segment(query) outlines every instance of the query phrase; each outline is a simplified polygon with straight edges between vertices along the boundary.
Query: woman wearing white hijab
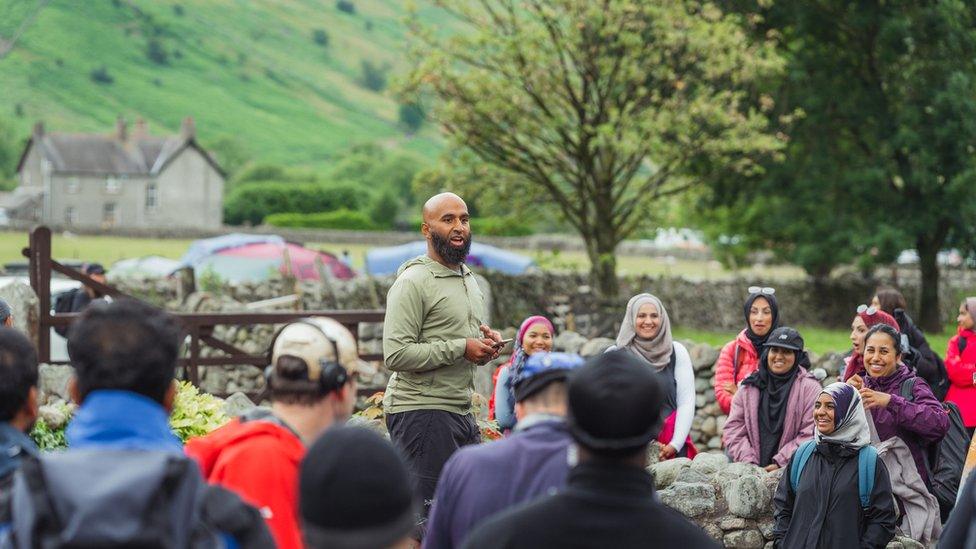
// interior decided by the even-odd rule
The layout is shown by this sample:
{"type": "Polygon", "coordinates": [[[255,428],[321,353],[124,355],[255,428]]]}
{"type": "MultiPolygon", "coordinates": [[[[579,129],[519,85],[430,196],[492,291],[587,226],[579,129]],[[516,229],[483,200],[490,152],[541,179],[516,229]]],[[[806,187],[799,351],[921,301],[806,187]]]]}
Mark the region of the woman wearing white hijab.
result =
{"type": "Polygon", "coordinates": [[[814,440],[799,447],[784,470],[774,498],[775,524],[773,535],[775,547],[806,549],[884,548],[894,538],[896,514],[887,468],[870,445],[870,430],[859,392],[846,383],[832,383],[821,392],[814,405],[813,414],[815,426],[814,440]],[[860,479],[862,471],[867,475],[873,467],[873,479],[860,479]]]}
{"type": "Polygon", "coordinates": [[[657,297],[646,293],[637,295],[630,299],[614,346],[607,350],[626,349],[643,359],[661,378],[666,390],[666,399],[662,410],[663,426],[657,440],[661,443],[659,459],[664,460],[680,456],[693,458],[697,451],[691,442],[689,435],[695,412],[695,399],[694,373],[689,355],[683,344],[673,341],[670,323],[666,309],[657,297]]]}

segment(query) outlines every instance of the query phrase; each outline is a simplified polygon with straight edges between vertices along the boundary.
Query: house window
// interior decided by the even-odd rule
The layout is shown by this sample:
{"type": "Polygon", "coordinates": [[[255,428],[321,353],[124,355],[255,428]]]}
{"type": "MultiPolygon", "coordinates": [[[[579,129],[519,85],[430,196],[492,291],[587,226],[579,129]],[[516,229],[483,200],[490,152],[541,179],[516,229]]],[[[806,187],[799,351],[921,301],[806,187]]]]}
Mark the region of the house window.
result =
{"type": "Polygon", "coordinates": [[[158,203],[158,188],[156,182],[148,182],[146,189],[146,196],[145,205],[146,209],[150,211],[154,211],[157,207],[158,203]]]}
{"type": "Polygon", "coordinates": [[[69,226],[76,224],[76,212],[74,207],[69,206],[65,210],[65,214],[64,218],[65,220],[65,224],[69,226]]]}
{"type": "Polygon", "coordinates": [[[110,227],[118,224],[118,209],[116,203],[105,203],[103,209],[103,226],[107,226],[110,227]]]}
{"type": "Polygon", "coordinates": [[[72,177],[68,179],[66,187],[66,192],[70,194],[74,194],[79,191],[80,183],[79,178],[75,177],[72,177]]]}
{"type": "Polygon", "coordinates": [[[120,183],[118,179],[113,177],[106,178],[105,189],[106,193],[113,194],[117,194],[120,190],[120,183]]]}

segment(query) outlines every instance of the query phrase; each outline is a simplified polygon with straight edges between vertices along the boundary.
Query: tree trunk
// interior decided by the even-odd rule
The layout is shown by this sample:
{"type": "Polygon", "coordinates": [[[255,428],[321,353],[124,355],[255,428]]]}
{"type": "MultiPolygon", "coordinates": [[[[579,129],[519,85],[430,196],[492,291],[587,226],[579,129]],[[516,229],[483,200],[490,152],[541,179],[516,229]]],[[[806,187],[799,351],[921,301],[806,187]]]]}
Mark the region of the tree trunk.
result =
{"type": "Polygon", "coordinates": [[[920,299],[919,304],[919,324],[924,330],[934,333],[942,332],[944,319],[940,318],[939,297],[939,281],[940,275],[937,257],[940,245],[920,238],[917,242],[916,249],[918,253],[921,278],[919,292],[920,299]]]}
{"type": "Polygon", "coordinates": [[[609,231],[605,228],[596,228],[597,234],[586,239],[587,254],[590,261],[590,280],[599,298],[604,302],[609,302],[615,300],[619,297],[619,284],[616,273],[616,259],[615,252],[616,244],[612,235],[600,233],[609,231]]]}

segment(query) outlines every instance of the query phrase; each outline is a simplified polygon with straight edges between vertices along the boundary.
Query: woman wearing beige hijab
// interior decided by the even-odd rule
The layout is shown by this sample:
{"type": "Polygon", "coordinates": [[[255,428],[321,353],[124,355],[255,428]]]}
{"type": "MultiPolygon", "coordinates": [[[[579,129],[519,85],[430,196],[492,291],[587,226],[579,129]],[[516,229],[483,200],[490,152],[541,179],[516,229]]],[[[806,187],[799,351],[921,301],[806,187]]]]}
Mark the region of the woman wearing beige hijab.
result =
{"type": "Polygon", "coordinates": [[[658,438],[661,444],[660,459],[664,460],[679,456],[693,457],[697,452],[688,435],[695,412],[695,399],[694,374],[689,354],[681,343],[673,341],[667,310],[657,297],[644,293],[630,299],[614,346],[609,350],[626,350],[641,358],[660,376],[666,392],[665,402],[662,410],[663,426],[658,438]]]}

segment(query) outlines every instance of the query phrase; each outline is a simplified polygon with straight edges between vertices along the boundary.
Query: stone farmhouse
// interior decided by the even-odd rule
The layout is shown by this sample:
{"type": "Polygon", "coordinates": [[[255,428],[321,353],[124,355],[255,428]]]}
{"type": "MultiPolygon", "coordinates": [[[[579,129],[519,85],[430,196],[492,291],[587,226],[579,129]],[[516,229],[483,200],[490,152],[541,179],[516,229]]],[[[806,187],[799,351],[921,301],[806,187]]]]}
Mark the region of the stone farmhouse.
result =
{"type": "Polygon", "coordinates": [[[0,202],[10,220],[42,223],[61,228],[157,228],[161,227],[218,228],[222,223],[222,202],[225,174],[210,154],[197,143],[193,118],[183,119],[179,135],[155,136],[149,134],[145,122],[139,119],[131,130],[121,117],[117,122],[115,131],[112,135],[47,133],[42,122],[37,122],[16,167],[20,185],[0,202]]]}

